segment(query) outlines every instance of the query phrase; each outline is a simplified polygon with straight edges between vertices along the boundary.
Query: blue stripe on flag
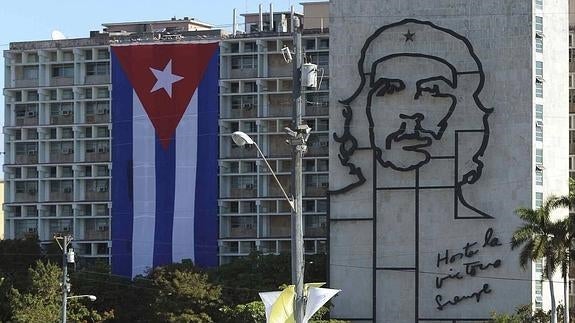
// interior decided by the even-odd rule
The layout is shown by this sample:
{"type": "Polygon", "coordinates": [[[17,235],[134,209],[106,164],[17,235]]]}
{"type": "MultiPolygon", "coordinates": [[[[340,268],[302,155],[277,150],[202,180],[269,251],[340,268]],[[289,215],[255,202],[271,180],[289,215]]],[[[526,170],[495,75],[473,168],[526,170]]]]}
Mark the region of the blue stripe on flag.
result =
{"type": "Polygon", "coordinates": [[[113,274],[132,277],[132,232],[133,224],[132,155],[132,106],[133,90],[115,54],[112,51],[112,83],[114,87],[112,94],[113,107],[112,112],[113,128],[112,165],[113,163],[111,184],[112,200],[112,215],[111,219],[112,241],[112,270],[113,274]]]}
{"type": "Polygon", "coordinates": [[[219,50],[216,50],[204,74],[204,78],[199,85],[198,92],[198,138],[197,153],[198,159],[196,175],[194,228],[195,246],[195,264],[204,267],[217,266],[217,188],[218,124],[218,72],[219,50]]]}
{"type": "MultiPolygon", "coordinates": [[[[154,267],[171,263],[172,261],[172,240],[174,213],[175,183],[176,165],[176,144],[175,135],[172,139],[167,149],[162,146],[156,135],[156,153],[155,166],[156,178],[156,206],[155,233],[153,263],[154,267]]],[[[177,192],[177,194],[186,194],[189,192],[177,192]]]]}

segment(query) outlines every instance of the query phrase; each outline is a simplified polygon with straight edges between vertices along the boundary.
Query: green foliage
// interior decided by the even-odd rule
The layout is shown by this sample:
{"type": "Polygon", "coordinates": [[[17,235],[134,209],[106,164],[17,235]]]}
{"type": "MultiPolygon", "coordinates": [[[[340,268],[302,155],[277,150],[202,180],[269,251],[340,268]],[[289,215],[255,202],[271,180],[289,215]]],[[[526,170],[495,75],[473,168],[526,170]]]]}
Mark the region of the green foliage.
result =
{"type": "Polygon", "coordinates": [[[0,274],[8,280],[14,287],[18,289],[26,287],[26,278],[28,269],[39,260],[43,259],[43,253],[36,238],[29,238],[31,239],[13,240],[0,240],[0,262],[0,274]]]}
{"type": "Polygon", "coordinates": [[[207,274],[201,272],[193,265],[191,261],[185,261],[179,264],[173,264],[162,267],[158,267],[151,271],[147,278],[151,280],[153,285],[158,291],[152,306],[154,310],[156,319],[160,322],[203,322],[207,323],[216,321],[214,319],[220,306],[221,288],[218,286],[209,282],[207,274]]]}
{"type": "Polygon", "coordinates": [[[152,287],[150,281],[141,278],[133,280],[127,277],[116,276],[111,274],[107,262],[101,261],[84,267],[77,271],[70,273],[71,281],[74,291],[78,294],[90,294],[97,295],[97,300],[90,303],[91,307],[101,312],[114,312],[114,319],[111,321],[120,322],[149,322],[149,318],[152,314],[151,306],[154,300],[154,295],[155,291],[152,287]]]}
{"type": "MultiPolygon", "coordinates": [[[[28,269],[28,288],[21,290],[13,288],[8,296],[12,314],[12,322],[33,323],[42,323],[59,322],[61,313],[61,305],[62,297],[60,285],[62,276],[62,272],[59,267],[49,262],[37,261],[35,265],[28,269]]],[[[113,313],[109,312],[100,313],[96,311],[90,310],[79,300],[74,299],[69,301],[68,316],[71,321],[80,322],[102,322],[114,316],[113,313]]]]}
{"type": "Polygon", "coordinates": [[[256,323],[265,322],[266,319],[265,314],[265,307],[262,301],[254,301],[246,304],[241,304],[237,305],[232,308],[225,306],[220,309],[221,314],[219,322],[224,323],[244,322],[245,323],[256,323]]]}
{"type": "MultiPolygon", "coordinates": [[[[232,306],[248,303],[259,299],[258,292],[278,290],[280,285],[291,282],[291,257],[289,254],[273,255],[263,255],[260,253],[252,253],[247,257],[239,258],[231,263],[219,267],[211,273],[212,280],[223,286],[222,297],[223,303],[232,306]]],[[[307,255],[306,259],[305,276],[306,282],[319,282],[326,281],[326,270],[325,255],[315,255],[311,256],[307,255]]]]}
{"type": "Polygon", "coordinates": [[[545,312],[538,310],[533,313],[531,309],[531,305],[522,305],[517,308],[515,313],[511,314],[501,314],[493,313],[491,318],[494,323],[546,323],[550,322],[551,318],[550,312],[545,312]]]}

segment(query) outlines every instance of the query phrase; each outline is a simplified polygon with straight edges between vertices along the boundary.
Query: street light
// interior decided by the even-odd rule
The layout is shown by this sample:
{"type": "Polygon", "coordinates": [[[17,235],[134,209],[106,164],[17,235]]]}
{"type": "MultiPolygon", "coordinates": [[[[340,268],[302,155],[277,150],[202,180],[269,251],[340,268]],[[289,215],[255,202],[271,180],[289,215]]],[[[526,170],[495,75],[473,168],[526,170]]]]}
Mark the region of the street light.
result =
{"type": "Polygon", "coordinates": [[[241,131],[237,131],[232,134],[232,139],[236,145],[241,147],[247,145],[254,145],[262,158],[266,164],[268,168],[289,204],[292,210],[295,211],[294,203],[293,199],[288,196],[276,175],[274,171],[268,162],[265,156],[257,144],[250,136],[245,133],[241,131]]]}
{"type": "Polygon", "coordinates": [[[97,300],[97,297],[94,295],[75,295],[77,296],[72,296],[66,297],[67,300],[79,298],[87,298],[92,302],[97,300]]]}

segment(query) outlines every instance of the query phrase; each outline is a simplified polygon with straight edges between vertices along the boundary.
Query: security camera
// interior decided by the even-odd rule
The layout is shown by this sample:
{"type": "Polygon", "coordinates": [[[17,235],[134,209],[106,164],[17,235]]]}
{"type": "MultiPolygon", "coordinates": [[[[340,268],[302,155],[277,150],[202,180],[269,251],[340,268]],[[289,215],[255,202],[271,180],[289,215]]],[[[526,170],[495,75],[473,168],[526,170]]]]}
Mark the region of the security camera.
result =
{"type": "Polygon", "coordinates": [[[286,63],[290,63],[292,60],[292,56],[290,50],[287,46],[284,46],[281,50],[283,57],[286,62],[286,63]]]}

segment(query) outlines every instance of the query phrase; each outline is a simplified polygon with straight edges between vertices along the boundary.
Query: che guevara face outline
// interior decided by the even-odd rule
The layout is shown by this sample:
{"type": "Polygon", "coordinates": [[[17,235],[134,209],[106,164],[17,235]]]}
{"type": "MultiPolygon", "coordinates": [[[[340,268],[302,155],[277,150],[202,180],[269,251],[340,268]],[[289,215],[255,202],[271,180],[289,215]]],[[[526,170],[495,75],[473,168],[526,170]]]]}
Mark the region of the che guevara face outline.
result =
{"type": "Polygon", "coordinates": [[[427,148],[442,138],[448,126],[448,121],[457,106],[457,97],[451,93],[457,86],[457,73],[454,67],[443,59],[428,55],[405,53],[399,53],[380,58],[374,62],[372,66],[365,110],[369,124],[369,134],[371,147],[374,151],[377,160],[380,165],[401,171],[409,171],[420,167],[429,162],[431,156],[427,148]]]}

